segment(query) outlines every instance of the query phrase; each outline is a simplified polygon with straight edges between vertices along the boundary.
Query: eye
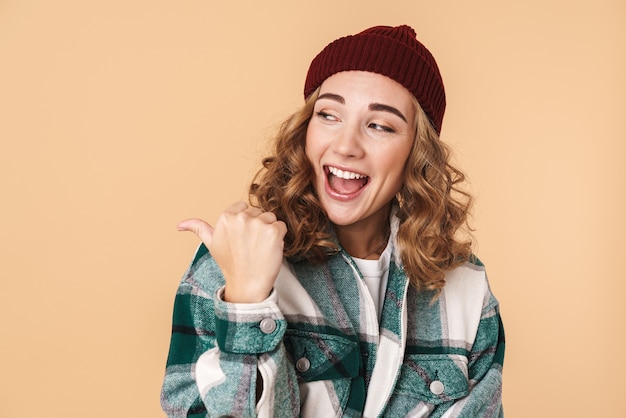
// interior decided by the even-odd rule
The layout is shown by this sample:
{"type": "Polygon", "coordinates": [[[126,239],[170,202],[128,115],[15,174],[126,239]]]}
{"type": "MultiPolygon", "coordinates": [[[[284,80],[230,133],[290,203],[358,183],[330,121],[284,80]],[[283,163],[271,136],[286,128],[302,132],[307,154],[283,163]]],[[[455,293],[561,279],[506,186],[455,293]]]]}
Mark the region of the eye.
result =
{"type": "Polygon", "coordinates": [[[376,123],[369,123],[368,127],[376,131],[388,133],[394,133],[395,131],[396,130],[388,126],[376,123]]]}
{"type": "Polygon", "coordinates": [[[326,121],[338,121],[338,118],[335,116],[323,111],[322,111],[315,112],[319,118],[326,121]]]}

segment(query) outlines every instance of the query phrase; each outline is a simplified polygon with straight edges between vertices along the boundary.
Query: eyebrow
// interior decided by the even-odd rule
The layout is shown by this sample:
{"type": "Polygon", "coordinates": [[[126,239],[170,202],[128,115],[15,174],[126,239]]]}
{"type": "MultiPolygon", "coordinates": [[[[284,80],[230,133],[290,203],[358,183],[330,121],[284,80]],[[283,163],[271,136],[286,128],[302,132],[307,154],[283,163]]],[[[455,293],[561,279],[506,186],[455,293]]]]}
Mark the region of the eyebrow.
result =
{"type": "Polygon", "coordinates": [[[345,99],[341,96],[337,94],[331,93],[325,93],[318,96],[317,100],[324,99],[328,99],[336,101],[342,104],[345,104],[345,99]]]}
{"type": "MultiPolygon", "coordinates": [[[[383,111],[391,113],[401,118],[404,122],[408,123],[407,119],[402,112],[395,107],[379,103],[372,103],[367,107],[372,111],[383,111]]],[[[332,93],[322,93],[316,100],[327,99],[335,101],[341,104],[345,104],[345,99],[340,95],[332,93]]]]}
{"type": "Polygon", "coordinates": [[[396,108],[388,105],[377,103],[373,103],[369,105],[369,109],[373,111],[385,111],[394,114],[400,118],[405,122],[408,123],[408,122],[406,118],[401,111],[400,111],[396,108]]]}

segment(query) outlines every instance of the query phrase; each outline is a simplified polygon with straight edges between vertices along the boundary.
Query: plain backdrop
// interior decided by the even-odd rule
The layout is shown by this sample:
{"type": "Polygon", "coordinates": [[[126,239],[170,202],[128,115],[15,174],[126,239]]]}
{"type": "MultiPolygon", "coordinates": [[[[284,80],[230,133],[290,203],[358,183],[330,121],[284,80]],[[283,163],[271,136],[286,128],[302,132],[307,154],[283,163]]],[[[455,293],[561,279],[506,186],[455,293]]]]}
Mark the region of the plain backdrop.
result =
{"type": "Polygon", "coordinates": [[[441,137],[454,148],[457,163],[467,172],[476,201],[473,220],[477,239],[476,252],[487,266],[492,287],[500,302],[507,333],[504,394],[506,417],[626,417],[623,399],[626,270],[624,266],[626,147],[626,5],[622,0],[430,1],[290,1],[0,0],[0,340],[0,417],[160,417],[159,394],[168,349],[174,293],[198,243],[194,235],[176,232],[178,220],[197,215],[213,222],[226,205],[247,197],[246,190],[276,126],[302,103],[302,86],[310,60],[330,41],[377,24],[411,24],[437,59],[445,81],[448,104],[441,137]]]}

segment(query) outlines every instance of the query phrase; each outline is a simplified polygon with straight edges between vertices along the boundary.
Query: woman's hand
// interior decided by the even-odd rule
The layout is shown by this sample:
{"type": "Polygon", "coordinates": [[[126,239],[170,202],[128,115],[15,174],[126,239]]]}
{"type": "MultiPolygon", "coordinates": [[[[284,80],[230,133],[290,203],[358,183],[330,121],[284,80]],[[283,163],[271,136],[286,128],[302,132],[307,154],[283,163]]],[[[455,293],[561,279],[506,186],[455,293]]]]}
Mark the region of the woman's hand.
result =
{"type": "Polygon", "coordinates": [[[272,212],[262,212],[259,208],[250,207],[244,202],[240,201],[233,204],[220,215],[214,228],[201,219],[188,219],[181,222],[178,226],[179,231],[193,231],[204,243],[222,271],[226,282],[224,297],[225,301],[235,303],[249,303],[260,302],[267,298],[272,289],[281,266],[283,257],[284,237],[287,231],[285,223],[277,220],[272,212]]]}

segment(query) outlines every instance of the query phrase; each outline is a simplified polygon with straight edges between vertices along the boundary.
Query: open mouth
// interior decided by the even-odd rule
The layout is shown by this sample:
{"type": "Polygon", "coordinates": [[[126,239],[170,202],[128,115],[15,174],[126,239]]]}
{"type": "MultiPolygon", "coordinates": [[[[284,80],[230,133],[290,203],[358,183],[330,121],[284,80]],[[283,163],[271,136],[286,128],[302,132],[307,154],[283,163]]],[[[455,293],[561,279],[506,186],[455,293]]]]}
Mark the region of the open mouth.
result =
{"type": "Polygon", "coordinates": [[[324,169],[327,176],[329,187],[336,193],[342,195],[352,195],[358,192],[369,183],[369,177],[365,175],[356,172],[346,171],[330,166],[325,166],[324,169]]]}

